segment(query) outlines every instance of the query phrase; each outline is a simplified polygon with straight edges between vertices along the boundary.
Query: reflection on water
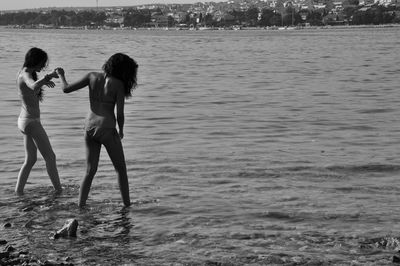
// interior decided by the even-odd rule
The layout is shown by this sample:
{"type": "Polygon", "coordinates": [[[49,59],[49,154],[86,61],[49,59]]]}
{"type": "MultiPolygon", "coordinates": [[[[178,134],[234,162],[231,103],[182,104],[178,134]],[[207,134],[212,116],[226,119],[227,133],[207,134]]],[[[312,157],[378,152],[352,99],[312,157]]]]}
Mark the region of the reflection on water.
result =
{"type": "Polygon", "coordinates": [[[129,263],[136,265],[221,265],[325,264],[386,265],[398,248],[399,214],[398,195],[400,164],[397,144],[400,136],[398,75],[400,59],[395,52],[400,35],[399,28],[371,29],[282,31],[163,32],[141,31],[36,31],[0,29],[3,70],[0,75],[3,91],[0,116],[3,125],[0,135],[0,211],[2,224],[10,223],[12,227],[0,227],[0,236],[19,249],[29,249],[30,253],[43,259],[61,262],[69,256],[71,263],[87,265],[117,265],[129,263]],[[13,194],[17,174],[24,158],[22,137],[16,126],[19,107],[14,78],[22,63],[24,54],[31,46],[39,46],[50,54],[50,69],[62,65],[71,81],[90,71],[97,71],[108,57],[115,52],[126,52],[139,62],[139,87],[126,105],[126,125],[124,142],[133,206],[123,209],[116,175],[106,152],[102,151],[98,173],[95,177],[86,209],[77,209],[79,185],[84,173],[83,119],[87,110],[87,91],[63,95],[59,88],[47,89],[42,107],[42,120],[57,155],[59,172],[65,189],[60,196],[53,193],[41,157],[32,172],[24,196],[18,197],[13,194]],[[69,218],[76,218],[79,223],[77,238],[55,239],[51,237],[69,218]]]}

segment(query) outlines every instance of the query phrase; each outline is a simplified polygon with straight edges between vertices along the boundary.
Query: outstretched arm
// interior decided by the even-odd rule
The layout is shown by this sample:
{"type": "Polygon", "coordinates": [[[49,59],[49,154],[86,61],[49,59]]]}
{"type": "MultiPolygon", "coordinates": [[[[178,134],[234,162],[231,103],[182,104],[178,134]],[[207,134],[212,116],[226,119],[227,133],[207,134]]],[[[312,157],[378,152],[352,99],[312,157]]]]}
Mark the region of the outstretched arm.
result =
{"type": "Polygon", "coordinates": [[[90,73],[87,74],[79,80],[75,82],[70,84],[66,81],[65,74],[64,70],[61,68],[57,68],[56,71],[61,80],[62,84],[62,88],[64,93],[69,93],[80,89],[85,87],[89,85],[89,77],[90,73]]]}
{"type": "Polygon", "coordinates": [[[54,81],[53,83],[51,80],[53,78],[58,78],[58,74],[54,71],[49,74],[46,75],[40,79],[39,79],[35,81],[33,78],[32,74],[28,72],[23,72],[22,75],[23,80],[27,87],[31,89],[36,93],[39,93],[41,90],[42,86],[46,85],[47,86],[52,88],[55,87],[54,81]]]}

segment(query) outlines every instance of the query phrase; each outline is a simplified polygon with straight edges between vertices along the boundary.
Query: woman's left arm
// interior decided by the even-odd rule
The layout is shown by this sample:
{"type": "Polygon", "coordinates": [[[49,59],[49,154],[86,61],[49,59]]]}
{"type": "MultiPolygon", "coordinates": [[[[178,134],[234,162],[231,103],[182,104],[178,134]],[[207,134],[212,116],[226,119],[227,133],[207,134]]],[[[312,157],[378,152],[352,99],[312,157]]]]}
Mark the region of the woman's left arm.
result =
{"type": "Polygon", "coordinates": [[[124,108],[125,100],[124,89],[125,88],[121,87],[117,89],[116,113],[117,111],[117,120],[119,131],[119,135],[122,140],[124,136],[124,119],[125,121],[124,112],[124,108]]]}
{"type": "Polygon", "coordinates": [[[59,76],[61,80],[62,84],[62,89],[64,93],[69,93],[80,89],[85,87],[89,85],[90,77],[90,73],[87,74],[79,80],[70,84],[66,81],[65,74],[63,69],[57,69],[57,73],[59,76]]]}

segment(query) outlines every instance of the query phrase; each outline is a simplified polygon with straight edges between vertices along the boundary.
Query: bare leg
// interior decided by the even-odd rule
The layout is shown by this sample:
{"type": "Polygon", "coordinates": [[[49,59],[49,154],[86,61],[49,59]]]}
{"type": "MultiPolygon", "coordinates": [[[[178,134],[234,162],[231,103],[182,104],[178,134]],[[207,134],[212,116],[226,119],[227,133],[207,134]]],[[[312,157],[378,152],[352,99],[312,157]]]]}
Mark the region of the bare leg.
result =
{"type": "Polygon", "coordinates": [[[119,186],[123,202],[125,206],[130,206],[131,202],[130,203],[129,186],[127,174],[126,165],[122,144],[119,136],[115,130],[115,133],[112,135],[103,143],[107,151],[117,173],[119,186]]]}
{"type": "Polygon", "coordinates": [[[47,171],[54,188],[57,192],[61,192],[62,188],[60,182],[59,176],[56,163],[56,156],[53,150],[48,137],[43,127],[40,122],[33,122],[28,126],[27,131],[32,138],[43,157],[46,163],[47,171]]]}
{"type": "Polygon", "coordinates": [[[30,136],[24,134],[25,157],[25,161],[21,168],[21,169],[19,173],[15,191],[18,194],[22,194],[31,170],[34,164],[36,163],[37,159],[37,149],[33,140],[30,136]]]}
{"type": "Polygon", "coordinates": [[[101,144],[93,140],[86,136],[85,138],[86,148],[86,158],[87,168],[85,176],[81,184],[79,198],[79,204],[78,202],[79,207],[82,207],[86,205],[86,203],[91,186],[93,178],[97,171],[99,159],[101,148],[101,144]]]}

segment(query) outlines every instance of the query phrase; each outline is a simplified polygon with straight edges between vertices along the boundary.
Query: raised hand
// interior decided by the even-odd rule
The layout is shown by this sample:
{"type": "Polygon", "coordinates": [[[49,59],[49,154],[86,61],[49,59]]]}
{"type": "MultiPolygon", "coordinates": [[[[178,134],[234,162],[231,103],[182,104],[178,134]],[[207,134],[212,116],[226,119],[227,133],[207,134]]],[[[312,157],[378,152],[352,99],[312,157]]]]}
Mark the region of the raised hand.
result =
{"type": "Polygon", "coordinates": [[[54,69],[53,72],[52,72],[49,74],[51,78],[59,78],[59,76],[56,70],[58,69],[54,69]]]}
{"type": "Polygon", "coordinates": [[[55,83],[52,81],[48,81],[48,83],[47,81],[45,85],[50,88],[54,88],[55,87],[55,83]]]}
{"type": "Polygon", "coordinates": [[[64,76],[65,74],[65,72],[63,68],[59,67],[60,68],[56,68],[55,71],[58,76],[64,76]]]}

